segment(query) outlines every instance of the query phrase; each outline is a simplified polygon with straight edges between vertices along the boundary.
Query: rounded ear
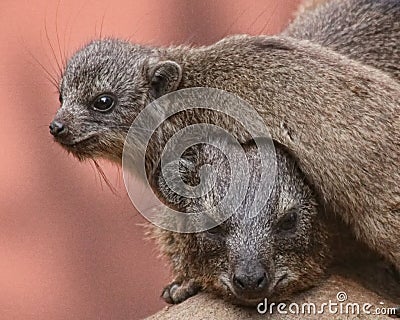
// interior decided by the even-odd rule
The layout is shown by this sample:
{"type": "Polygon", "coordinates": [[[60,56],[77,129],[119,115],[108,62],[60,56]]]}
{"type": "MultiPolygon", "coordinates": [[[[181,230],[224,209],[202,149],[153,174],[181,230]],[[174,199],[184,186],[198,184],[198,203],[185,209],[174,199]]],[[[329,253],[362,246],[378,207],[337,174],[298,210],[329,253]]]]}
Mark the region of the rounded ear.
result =
{"type": "Polygon", "coordinates": [[[182,70],[181,66],[177,63],[173,61],[161,61],[149,70],[148,77],[151,87],[151,95],[156,99],[163,95],[176,90],[180,83],[182,76],[182,70]]]}

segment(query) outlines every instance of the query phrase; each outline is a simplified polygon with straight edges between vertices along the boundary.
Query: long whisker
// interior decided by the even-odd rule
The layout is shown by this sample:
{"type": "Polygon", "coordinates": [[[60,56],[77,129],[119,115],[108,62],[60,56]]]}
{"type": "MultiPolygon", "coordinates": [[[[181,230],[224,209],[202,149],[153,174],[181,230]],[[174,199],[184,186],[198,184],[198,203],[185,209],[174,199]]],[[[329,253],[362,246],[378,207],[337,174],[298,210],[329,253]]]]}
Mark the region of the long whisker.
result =
{"type": "Polygon", "coordinates": [[[34,55],[29,49],[25,48],[25,49],[30,56],[40,67],[45,74],[44,75],[44,76],[56,89],[58,93],[59,91],[58,81],[56,78],[51,72],[47,70],[47,69],[34,55]]]}
{"type": "MultiPolygon", "coordinates": [[[[56,19],[55,23],[56,37],[58,46],[58,50],[60,57],[61,61],[60,76],[62,76],[63,70],[65,68],[66,60],[66,56],[62,53],[59,35],[58,26],[59,7],[60,7],[61,0],[58,0],[56,11],[56,19]]],[[[64,45],[64,52],[65,50],[65,43],[64,45]]]]}
{"type": "Polygon", "coordinates": [[[147,13],[140,18],[137,23],[138,26],[134,32],[127,37],[128,42],[129,41],[132,41],[132,39],[139,31],[143,24],[142,24],[144,17],[146,17],[150,14],[154,12],[155,10],[150,11],[152,12],[147,13]]]}
{"type": "Polygon", "coordinates": [[[29,48],[24,39],[20,36],[18,41],[21,41],[21,46],[26,52],[33,61],[29,61],[36,67],[39,66],[42,72],[43,70],[44,74],[42,74],[46,80],[50,82],[55,88],[57,92],[59,91],[58,84],[58,80],[44,65],[32,52],[29,48]]]}
{"type": "Polygon", "coordinates": [[[99,164],[95,159],[92,159],[93,162],[100,176],[106,184],[107,186],[114,195],[118,195],[118,194],[115,188],[111,183],[107,177],[105,173],[99,164]]]}
{"type": "MultiPolygon", "coordinates": [[[[98,183],[99,172],[97,170],[93,162],[94,161],[89,161],[90,166],[93,171],[93,172],[95,176],[96,184],[98,183]]],[[[100,186],[102,183],[100,178],[100,180],[100,186]]]]}
{"type": "MultiPolygon", "coordinates": [[[[41,61],[37,58],[35,56],[25,43],[23,43],[22,47],[23,47],[26,52],[36,63],[44,72],[44,76],[48,82],[49,81],[56,89],[58,93],[58,79],[48,70],[47,69],[41,61]]],[[[21,39],[22,42],[24,42],[24,41],[25,40],[21,39]]]]}
{"type": "Polygon", "coordinates": [[[264,26],[261,31],[260,34],[263,34],[265,31],[269,26],[271,21],[277,10],[279,6],[279,2],[276,2],[276,3],[273,10],[272,11],[269,18],[264,26]]]}
{"type": "Polygon", "coordinates": [[[84,6],[89,2],[86,1],[82,1],[81,5],[78,10],[78,13],[74,15],[74,17],[72,20],[71,18],[68,20],[66,30],[69,28],[69,31],[68,40],[66,43],[68,44],[68,48],[70,46],[71,42],[72,30],[74,29],[72,28],[76,23],[77,19],[79,18],[79,14],[84,11],[83,10],[84,6]]]}
{"type": "Polygon", "coordinates": [[[117,186],[121,186],[122,184],[122,179],[121,168],[120,166],[116,166],[118,175],[117,176],[117,186]]]}
{"type": "Polygon", "coordinates": [[[238,15],[236,17],[228,27],[225,31],[226,32],[222,33],[222,37],[224,37],[231,33],[231,31],[234,26],[239,20],[239,19],[243,17],[246,12],[248,12],[249,8],[249,7],[244,10],[238,15]]]}
{"type": "Polygon", "coordinates": [[[255,20],[253,21],[249,27],[249,30],[251,30],[256,23],[260,18],[261,17],[268,11],[269,7],[270,6],[266,6],[257,16],[255,20]]]}
{"type": "Polygon", "coordinates": [[[52,55],[56,63],[58,70],[58,75],[61,79],[62,72],[62,69],[60,65],[59,61],[55,52],[54,46],[53,46],[51,41],[49,35],[47,27],[47,18],[45,21],[45,27],[44,25],[45,31],[45,35],[51,50],[52,55]]]}
{"type": "MultiPolygon", "coordinates": [[[[67,49],[69,46],[67,44],[66,38],[67,34],[68,26],[71,20],[71,18],[68,18],[65,25],[64,30],[63,37],[64,51],[65,63],[65,67],[67,63],[68,52],[67,49]]],[[[65,68],[64,69],[65,71],[65,68]]]]}
{"type": "Polygon", "coordinates": [[[103,27],[105,16],[106,12],[104,12],[102,18],[100,28],[99,38],[102,39],[103,27]]]}

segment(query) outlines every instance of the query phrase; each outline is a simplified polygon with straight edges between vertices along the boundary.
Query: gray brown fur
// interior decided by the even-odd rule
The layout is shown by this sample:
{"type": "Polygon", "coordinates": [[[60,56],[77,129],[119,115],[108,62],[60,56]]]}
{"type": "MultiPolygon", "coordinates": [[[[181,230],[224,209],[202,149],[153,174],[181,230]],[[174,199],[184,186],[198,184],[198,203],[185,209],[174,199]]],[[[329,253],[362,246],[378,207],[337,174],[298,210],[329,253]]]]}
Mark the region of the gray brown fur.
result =
{"type": "MultiPolygon", "coordinates": [[[[260,158],[255,144],[251,143],[243,146],[247,156],[251,174],[246,196],[241,205],[230,218],[217,227],[205,232],[184,234],[169,231],[151,226],[151,233],[158,242],[162,252],[172,264],[175,281],[164,289],[163,296],[168,303],[179,303],[202,289],[221,296],[235,303],[251,305],[257,303],[266,297],[276,302],[289,298],[292,294],[310,287],[319,283],[331,261],[333,253],[330,246],[334,228],[332,223],[324,223],[325,216],[318,212],[317,200],[294,161],[281,146],[276,148],[277,172],[271,195],[262,210],[253,218],[250,210],[254,194],[257,189],[261,172],[260,158]],[[258,291],[250,282],[258,278],[262,278],[263,282],[258,291]],[[248,283],[243,291],[235,282],[236,277],[248,283]]],[[[197,185],[197,173],[204,164],[211,163],[218,169],[215,186],[212,179],[203,178],[202,184],[204,188],[212,187],[206,196],[194,199],[182,199],[177,202],[179,211],[191,213],[212,210],[210,214],[219,215],[215,206],[228,191],[232,176],[228,160],[217,148],[207,145],[201,147],[197,146],[190,156],[184,157],[185,166],[181,170],[181,175],[189,185],[197,185]]],[[[177,197],[160,175],[158,179],[158,188],[166,199],[177,197]]],[[[233,162],[240,162],[240,151],[231,146],[233,162]]],[[[225,141],[215,141],[220,148],[225,141]]],[[[160,220],[166,219],[161,211],[160,220]]],[[[275,177],[267,176],[267,180],[275,177]]]]}
{"type": "MultiPolygon", "coordinates": [[[[66,124],[69,130],[56,139],[81,159],[96,157],[103,157],[120,163],[124,138],[131,123],[146,104],[159,95],[177,89],[201,86],[221,89],[235,94],[249,102],[265,120],[274,139],[287,146],[297,159],[299,167],[314,187],[322,205],[329,208],[349,224],[361,240],[379,252],[399,267],[400,193],[398,160],[400,156],[400,105],[400,85],[384,73],[308,41],[285,37],[249,36],[233,36],[207,47],[194,48],[188,47],[148,48],[117,40],[100,40],[87,45],[70,59],[61,82],[60,89],[63,103],[55,119],[66,124]],[[112,113],[100,114],[91,109],[91,101],[101,92],[113,92],[119,99],[112,113]],[[167,82],[154,90],[154,75],[167,70],[167,82]],[[180,65],[171,75],[174,63],[180,65]]],[[[166,124],[160,138],[179,127],[188,125],[188,118],[194,123],[214,123],[235,131],[235,122],[222,116],[216,117],[206,113],[195,112],[185,117],[174,117],[166,124]]],[[[148,173],[154,172],[159,151],[155,149],[150,153],[148,173]]],[[[245,142],[249,137],[237,128],[236,133],[240,141],[245,142]]]]}
{"type": "MultiPolygon", "coordinates": [[[[259,181],[261,166],[256,144],[251,143],[243,146],[247,156],[251,174],[245,201],[230,218],[214,229],[198,233],[182,234],[150,226],[150,233],[158,242],[162,252],[172,264],[175,280],[164,289],[162,297],[169,303],[179,303],[203,290],[222,297],[231,302],[243,305],[254,305],[266,298],[271,302],[275,302],[293,298],[296,294],[319,284],[330,274],[345,273],[345,277],[351,277],[362,283],[368,288],[396,302],[400,302],[400,281],[395,279],[395,274],[374,254],[355,240],[354,235],[340,221],[325,213],[296,163],[283,146],[276,145],[277,173],[273,186],[273,190],[266,204],[256,217],[249,216],[251,201],[259,181]],[[235,283],[235,277],[240,277],[246,285],[244,290],[235,283]],[[263,279],[262,286],[253,286],[256,279],[263,279]]],[[[182,199],[177,202],[179,211],[191,213],[211,209],[227,192],[231,176],[228,161],[215,146],[198,147],[183,159],[185,166],[179,171],[187,184],[197,185],[197,173],[203,165],[211,162],[215,167],[219,168],[215,184],[205,197],[198,199],[182,199]]],[[[158,179],[158,188],[166,199],[177,198],[160,175],[158,179]]],[[[232,147],[234,156],[232,160],[239,162],[239,151],[232,147]]],[[[206,178],[203,184],[206,189],[210,182],[206,178]]],[[[160,220],[166,219],[161,211],[160,220]]],[[[221,146],[225,141],[218,141],[217,145],[221,146]]]]}
{"type": "Polygon", "coordinates": [[[400,2],[396,0],[323,0],[312,0],[305,3],[293,23],[282,34],[299,39],[305,39],[332,49],[354,59],[382,70],[393,76],[396,80],[400,80],[400,2]]]}

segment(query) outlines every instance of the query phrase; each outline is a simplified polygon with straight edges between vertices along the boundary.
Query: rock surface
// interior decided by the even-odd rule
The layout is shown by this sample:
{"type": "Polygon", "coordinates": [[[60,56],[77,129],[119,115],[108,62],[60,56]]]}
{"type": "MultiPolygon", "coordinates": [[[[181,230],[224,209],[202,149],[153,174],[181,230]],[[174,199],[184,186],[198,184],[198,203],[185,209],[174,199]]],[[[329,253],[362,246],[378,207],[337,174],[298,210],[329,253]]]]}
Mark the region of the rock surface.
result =
{"type": "Polygon", "coordinates": [[[354,281],[338,276],[332,276],[321,285],[299,295],[287,304],[286,308],[287,314],[278,313],[276,307],[274,314],[259,314],[255,308],[244,308],[232,305],[228,303],[204,293],[195,296],[178,305],[167,307],[163,310],[148,318],[148,320],[188,319],[192,320],[209,319],[228,319],[232,320],[253,319],[275,319],[279,320],[300,319],[374,319],[391,319],[386,315],[380,315],[376,313],[376,309],[391,308],[396,306],[395,302],[383,298],[371,291],[364,288],[354,281]],[[308,313],[294,314],[289,312],[289,304],[296,303],[301,310],[303,304],[308,302],[316,304],[317,310],[321,310],[322,303],[329,303],[329,301],[339,304],[337,313],[330,312],[328,306],[324,308],[324,312],[320,314],[308,313]],[[346,293],[347,299],[342,304],[344,312],[340,313],[340,304],[338,300],[339,293],[346,293]],[[352,313],[352,307],[347,307],[348,313],[345,312],[346,308],[350,303],[359,305],[360,314],[352,313]],[[367,314],[361,310],[365,304],[370,304],[370,314],[367,314]]]}

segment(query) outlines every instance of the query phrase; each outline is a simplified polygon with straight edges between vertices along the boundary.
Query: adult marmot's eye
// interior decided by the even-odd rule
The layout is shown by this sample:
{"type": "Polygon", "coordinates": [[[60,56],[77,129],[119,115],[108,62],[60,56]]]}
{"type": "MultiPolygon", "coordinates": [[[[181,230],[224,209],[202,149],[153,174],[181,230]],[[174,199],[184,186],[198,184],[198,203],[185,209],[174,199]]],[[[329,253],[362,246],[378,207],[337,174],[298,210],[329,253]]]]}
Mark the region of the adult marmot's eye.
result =
{"type": "Polygon", "coordinates": [[[59,101],[61,105],[63,102],[62,94],[60,92],[59,95],[59,101]]]}
{"type": "Polygon", "coordinates": [[[106,112],[112,110],[115,104],[115,98],[112,96],[108,94],[102,94],[95,99],[93,103],[93,108],[95,111],[106,112]]]}
{"type": "Polygon", "coordinates": [[[279,221],[277,225],[279,231],[290,231],[294,230],[297,224],[297,211],[294,209],[292,209],[284,215],[279,221]]]}

